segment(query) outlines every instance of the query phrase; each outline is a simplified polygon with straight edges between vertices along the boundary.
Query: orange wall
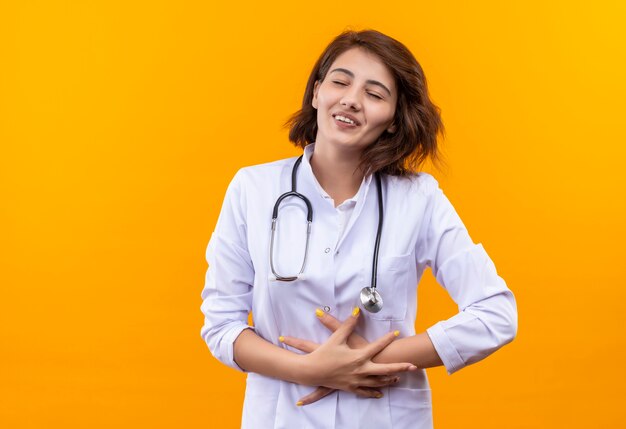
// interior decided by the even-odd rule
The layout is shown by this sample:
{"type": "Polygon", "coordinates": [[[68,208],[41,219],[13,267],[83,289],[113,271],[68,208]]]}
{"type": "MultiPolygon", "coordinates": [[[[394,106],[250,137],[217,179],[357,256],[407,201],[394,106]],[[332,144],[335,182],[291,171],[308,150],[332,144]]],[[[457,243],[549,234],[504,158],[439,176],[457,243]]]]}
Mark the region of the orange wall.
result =
{"type": "MultiPolygon", "coordinates": [[[[199,336],[205,249],[229,181],[238,167],[296,155],[280,125],[299,105],[308,73],[323,46],[347,26],[376,28],[404,42],[424,65],[433,99],[442,109],[448,137],[443,143],[449,169],[435,174],[476,241],[482,242],[519,301],[519,338],[492,357],[449,377],[442,368],[430,369],[436,428],[564,428],[619,427],[626,398],[625,340],[626,142],[623,117],[626,94],[624,54],[626,9],[622,1],[457,1],[272,2],[272,7],[254,2],[124,1],[1,2],[0,19],[0,428],[107,428],[238,427],[245,378],[215,361],[199,336]]],[[[428,274],[420,291],[420,330],[455,313],[455,306],[428,274]]]]}

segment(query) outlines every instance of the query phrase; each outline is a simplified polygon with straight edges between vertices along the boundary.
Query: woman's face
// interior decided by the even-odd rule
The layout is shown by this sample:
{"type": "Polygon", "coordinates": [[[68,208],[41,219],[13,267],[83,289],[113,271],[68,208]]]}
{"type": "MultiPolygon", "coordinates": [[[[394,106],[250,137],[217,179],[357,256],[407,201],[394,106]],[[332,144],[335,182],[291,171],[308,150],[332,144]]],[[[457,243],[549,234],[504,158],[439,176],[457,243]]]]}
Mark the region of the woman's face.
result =
{"type": "Polygon", "coordinates": [[[360,151],[379,138],[384,131],[395,132],[396,126],[393,122],[397,101],[397,90],[392,73],[382,62],[379,57],[360,48],[352,48],[338,56],[332,64],[324,80],[315,82],[312,104],[317,110],[317,128],[316,145],[335,145],[341,148],[360,151]]]}

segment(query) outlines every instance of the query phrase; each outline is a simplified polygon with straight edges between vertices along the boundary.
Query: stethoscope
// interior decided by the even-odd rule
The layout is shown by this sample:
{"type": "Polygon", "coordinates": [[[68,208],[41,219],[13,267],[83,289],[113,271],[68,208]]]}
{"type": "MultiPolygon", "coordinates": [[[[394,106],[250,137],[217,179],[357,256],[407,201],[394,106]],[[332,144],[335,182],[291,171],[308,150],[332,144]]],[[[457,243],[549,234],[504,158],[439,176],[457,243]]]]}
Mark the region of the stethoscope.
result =
{"type": "MultiPolygon", "coordinates": [[[[296,161],[292,169],[292,190],[281,195],[277,200],[273,208],[271,229],[270,248],[269,254],[271,270],[276,280],[281,281],[289,282],[297,280],[303,273],[306,265],[313,214],[312,206],[307,197],[297,192],[297,171],[303,156],[300,156],[296,161]],[[273,255],[274,239],[279,207],[282,201],[290,197],[296,197],[301,199],[307,206],[307,228],[306,235],[305,252],[300,272],[294,276],[283,276],[278,274],[274,266],[273,255]]],[[[376,289],[377,281],[377,271],[379,250],[383,221],[383,208],[381,180],[379,174],[375,173],[375,177],[377,186],[378,206],[379,215],[378,218],[378,225],[373,257],[372,270],[371,287],[364,287],[360,292],[359,296],[362,307],[369,312],[376,313],[382,309],[383,305],[383,299],[376,289]]]]}

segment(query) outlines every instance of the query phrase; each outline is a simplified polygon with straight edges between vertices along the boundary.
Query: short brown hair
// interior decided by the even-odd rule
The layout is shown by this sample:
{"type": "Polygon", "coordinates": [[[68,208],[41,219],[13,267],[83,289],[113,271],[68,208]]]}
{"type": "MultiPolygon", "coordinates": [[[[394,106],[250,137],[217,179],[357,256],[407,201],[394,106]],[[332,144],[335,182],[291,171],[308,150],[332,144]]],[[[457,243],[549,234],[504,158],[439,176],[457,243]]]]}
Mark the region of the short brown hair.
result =
{"type": "Polygon", "coordinates": [[[395,133],[384,131],[377,141],[365,148],[362,154],[361,167],[367,172],[379,172],[390,175],[403,176],[417,171],[424,161],[429,157],[436,165],[441,161],[437,146],[437,136],[445,132],[439,109],[429,98],[426,79],[420,65],[410,51],[400,42],[384,34],[374,30],[353,31],[349,29],[336,37],[327,47],[317,61],[309,77],[302,104],[302,109],[292,115],[284,125],[289,128],[289,139],[297,146],[304,147],[315,141],[317,130],[317,116],[316,109],[312,107],[313,90],[316,80],[323,81],[331,65],[338,56],[351,48],[358,47],[378,56],[394,76],[398,90],[397,104],[393,121],[397,125],[395,133]]]}

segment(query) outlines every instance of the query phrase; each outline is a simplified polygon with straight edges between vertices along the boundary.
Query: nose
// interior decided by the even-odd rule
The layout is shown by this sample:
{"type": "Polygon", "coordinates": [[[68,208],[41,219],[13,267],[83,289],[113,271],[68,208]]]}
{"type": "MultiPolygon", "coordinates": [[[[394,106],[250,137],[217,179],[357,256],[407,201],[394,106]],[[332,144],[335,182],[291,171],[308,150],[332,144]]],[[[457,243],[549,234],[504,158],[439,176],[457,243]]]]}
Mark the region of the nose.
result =
{"type": "Polygon", "coordinates": [[[354,110],[360,110],[361,106],[361,102],[358,94],[358,90],[357,90],[354,85],[351,89],[346,91],[343,95],[340,101],[341,105],[354,110]]]}

